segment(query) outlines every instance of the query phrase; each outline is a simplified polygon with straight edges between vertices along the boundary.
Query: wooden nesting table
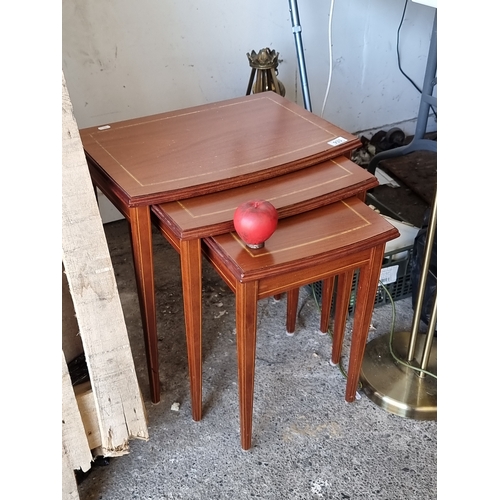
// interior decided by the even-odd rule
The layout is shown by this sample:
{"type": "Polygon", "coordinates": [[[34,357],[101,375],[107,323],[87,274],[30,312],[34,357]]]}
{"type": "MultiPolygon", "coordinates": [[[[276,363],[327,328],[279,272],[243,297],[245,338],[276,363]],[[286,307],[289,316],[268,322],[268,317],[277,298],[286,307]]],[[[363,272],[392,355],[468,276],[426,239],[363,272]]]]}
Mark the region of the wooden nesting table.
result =
{"type": "Polygon", "coordinates": [[[228,233],[202,240],[205,255],[236,295],[236,317],[241,447],[246,450],[251,447],[253,396],[255,369],[257,311],[257,301],[304,285],[338,275],[351,277],[354,270],[359,269],[359,274],[345,399],[349,402],[354,400],[378,284],[386,242],[399,236],[398,230],[361,201],[355,197],[290,217],[279,221],[276,231],[260,250],[251,250],[243,243],[235,232],[228,233]]]}
{"type": "MultiPolygon", "coordinates": [[[[184,309],[193,420],[202,419],[202,343],[201,268],[202,264],[201,239],[234,231],[233,215],[238,205],[251,199],[266,199],[276,207],[280,220],[327,205],[352,196],[357,196],[364,199],[367,190],[377,186],[378,182],[374,176],[345,157],[341,156],[294,172],[248,185],[202,196],[152,206],[153,222],[165,237],[180,254],[184,309]]],[[[292,308],[287,320],[287,325],[294,323],[296,312],[292,308]]],[[[298,298],[298,289],[288,291],[292,297],[292,301],[298,298]]]]}
{"type": "MultiPolygon", "coordinates": [[[[279,177],[351,152],[362,144],[358,138],[273,92],[266,92],[215,103],[83,129],[80,133],[93,184],[100,189],[129,222],[135,271],[144,332],[151,398],[154,403],[160,402],[159,366],[157,340],[157,331],[150,206],[217,192],[274,178],[279,184],[279,177]]],[[[183,270],[193,274],[182,279],[197,280],[198,268],[183,270]]]]}

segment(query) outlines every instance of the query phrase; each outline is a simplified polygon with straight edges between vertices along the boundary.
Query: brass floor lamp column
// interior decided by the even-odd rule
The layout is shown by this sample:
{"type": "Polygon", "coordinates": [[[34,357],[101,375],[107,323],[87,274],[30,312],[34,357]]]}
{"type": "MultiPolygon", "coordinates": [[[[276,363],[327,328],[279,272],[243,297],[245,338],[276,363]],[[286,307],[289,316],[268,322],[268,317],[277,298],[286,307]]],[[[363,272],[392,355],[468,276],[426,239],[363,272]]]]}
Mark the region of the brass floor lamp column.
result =
{"type": "Polygon", "coordinates": [[[437,321],[437,291],[436,293],[426,335],[419,334],[419,325],[424,299],[425,288],[430,265],[437,224],[437,193],[436,193],[428,228],[424,251],[422,270],[414,312],[411,332],[390,333],[375,339],[367,344],[363,360],[360,378],[364,392],[374,402],[389,412],[401,416],[421,420],[435,420],[437,416],[437,339],[434,335],[437,321]]]}

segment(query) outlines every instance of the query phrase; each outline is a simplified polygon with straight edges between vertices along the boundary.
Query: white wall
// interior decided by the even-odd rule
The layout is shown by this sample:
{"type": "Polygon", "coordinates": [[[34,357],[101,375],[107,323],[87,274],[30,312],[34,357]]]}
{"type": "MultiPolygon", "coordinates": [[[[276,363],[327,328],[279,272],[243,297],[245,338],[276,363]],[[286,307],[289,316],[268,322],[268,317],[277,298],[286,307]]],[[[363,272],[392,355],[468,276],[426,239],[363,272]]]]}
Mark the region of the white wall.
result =
{"type": "MultiPolygon", "coordinates": [[[[288,1],[257,0],[245,3],[241,0],[135,0],[63,0],[62,17],[62,65],[79,128],[236,97],[245,94],[250,74],[247,53],[269,47],[280,53],[279,78],[286,86],[286,97],[302,105],[300,79],[288,1]]],[[[332,44],[334,68],[329,96],[323,117],[352,133],[364,133],[397,124],[407,133],[412,133],[419,104],[419,94],[398,69],[396,51],[397,32],[406,0],[335,0],[332,21],[332,44]]],[[[329,73],[329,22],[330,0],[297,0],[302,30],[302,37],[313,113],[321,114],[329,73]]],[[[418,85],[422,84],[435,9],[409,1],[401,33],[400,51],[403,68],[418,85]]],[[[429,120],[429,131],[437,126],[429,120]]]]}
{"type": "MultiPolygon", "coordinates": [[[[397,56],[397,33],[405,4],[405,0],[335,0],[332,20],[332,52],[333,70],[331,87],[323,116],[330,121],[353,133],[370,130],[380,130],[396,123],[407,133],[412,133],[420,102],[420,94],[398,69],[397,56]]],[[[304,45],[308,47],[306,60],[314,112],[321,114],[327,85],[330,60],[328,46],[330,0],[322,0],[315,2],[302,2],[300,6],[304,45]]],[[[435,9],[408,1],[405,19],[400,31],[400,51],[402,68],[421,89],[424,76],[435,9]]],[[[429,130],[436,125],[429,122],[429,130]]]]}

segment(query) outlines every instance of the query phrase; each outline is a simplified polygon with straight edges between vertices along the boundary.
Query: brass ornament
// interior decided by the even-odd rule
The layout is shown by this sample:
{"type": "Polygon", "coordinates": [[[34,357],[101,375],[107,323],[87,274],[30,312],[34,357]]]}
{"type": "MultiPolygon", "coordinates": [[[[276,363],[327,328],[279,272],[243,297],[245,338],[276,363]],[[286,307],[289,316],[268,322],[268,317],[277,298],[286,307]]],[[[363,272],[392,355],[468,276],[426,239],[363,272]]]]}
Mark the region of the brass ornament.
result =
{"type": "Polygon", "coordinates": [[[257,54],[254,50],[247,54],[250,66],[252,69],[246,95],[249,95],[252,90],[254,94],[259,92],[271,91],[275,92],[285,97],[285,88],[282,82],[277,79],[278,71],[278,59],[279,53],[268,48],[263,48],[257,54]],[[256,76],[255,83],[252,82],[256,76]]]}

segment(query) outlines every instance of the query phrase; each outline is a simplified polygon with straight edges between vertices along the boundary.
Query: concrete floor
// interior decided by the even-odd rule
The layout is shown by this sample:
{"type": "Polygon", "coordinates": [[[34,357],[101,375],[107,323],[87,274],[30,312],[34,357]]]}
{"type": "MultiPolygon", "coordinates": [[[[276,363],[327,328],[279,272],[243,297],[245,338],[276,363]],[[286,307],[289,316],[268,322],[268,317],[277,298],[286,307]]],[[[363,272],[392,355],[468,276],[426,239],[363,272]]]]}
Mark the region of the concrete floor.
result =
{"type": "MultiPolygon", "coordinates": [[[[437,422],[412,420],[387,413],[360,392],[360,399],[350,404],[344,401],[345,379],[340,368],[330,366],[331,337],[318,335],[319,310],[307,287],[301,290],[297,329],[294,337],[285,336],[286,301],[264,300],[259,303],[258,339],[254,404],[253,446],[248,452],[240,449],[235,338],[234,297],[216,273],[204,262],[204,311],[203,420],[194,423],[191,415],[178,255],[155,230],[154,247],[160,345],[162,399],[158,405],[152,405],[149,398],[142,328],[136,291],[127,223],[122,220],[105,225],[135,362],[149,420],[150,441],[131,441],[129,455],[109,460],[109,465],[95,465],[79,485],[80,500],[169,499],[347,499],[428,500],[437,498],[437,422]],[[174,402],[179,404],[179,411],[171,409],[174,402]]],[[[375,308],[369,340],[389,332],[393,318],[391,304],[375,308]]],[[[396,301],[395,331],[410,331],[413,315],[410,298],[396,301]]],[[[351,326],[348,322],[342,365],[347,368],[351,326]]]]}

